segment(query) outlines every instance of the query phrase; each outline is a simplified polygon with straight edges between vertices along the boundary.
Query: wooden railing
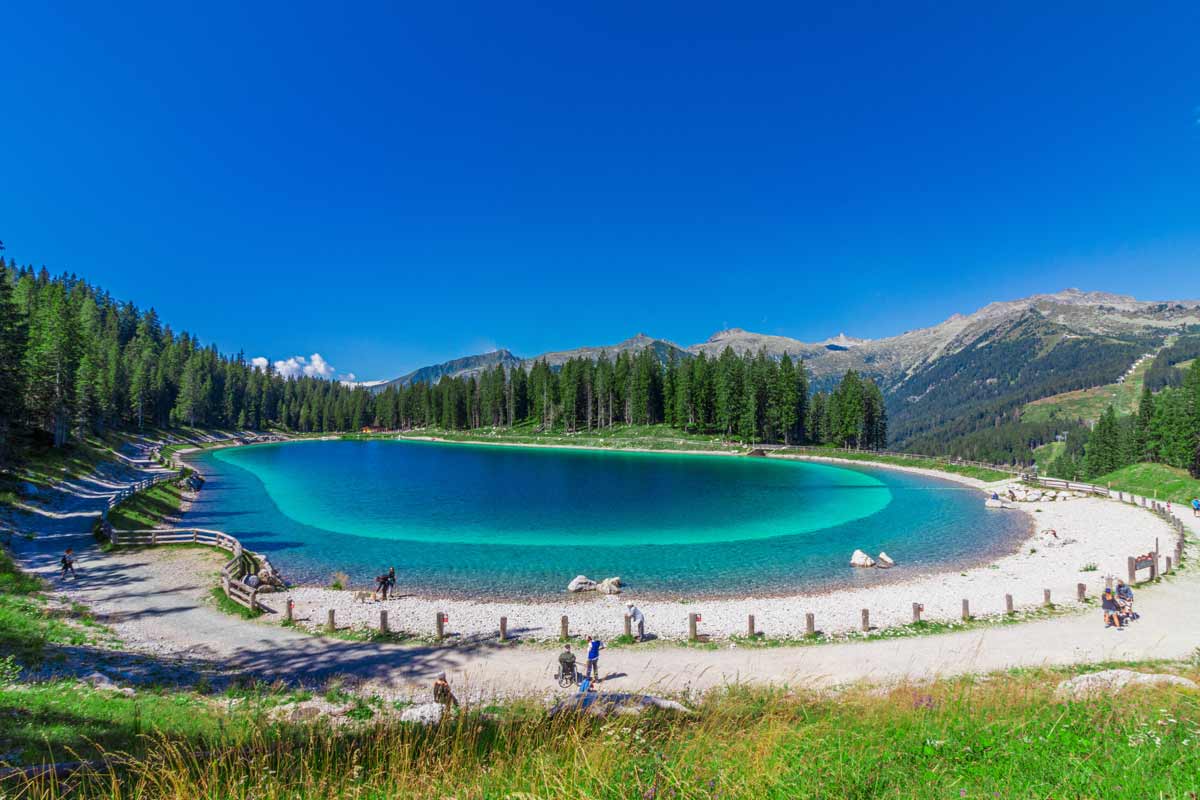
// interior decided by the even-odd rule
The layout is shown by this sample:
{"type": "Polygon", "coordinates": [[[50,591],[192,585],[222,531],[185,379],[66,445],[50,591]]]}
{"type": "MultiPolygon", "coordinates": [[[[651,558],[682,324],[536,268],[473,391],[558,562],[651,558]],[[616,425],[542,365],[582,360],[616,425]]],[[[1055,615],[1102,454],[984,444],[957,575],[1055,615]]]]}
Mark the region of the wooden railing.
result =
{"type": "Polygon", "coordinates": [[[149,529],[126,531],[111,530],[110,537],[113,545],[135,547],[180,544],[201,544],[211,546],[231,553],[231,557],[221,569],[222,589],[231,600],[253,611],[263,609],[257,599],[260,587],[249,587],[242,582],[244,577],[257,571],[258,563],[257,554],[245,549],[237,538],[220,531],[200,528],[173,528],[169,529],[149,529]]]}
{"type": "Polygon", "coordinates": [[[101,519],[107,520],[109,512],[126,499],[135,494],[162,483],[176,479],[181,476],[178,472],[162,473],[126,486],[106,500],[106,505],[101,514],[101,519]]]}

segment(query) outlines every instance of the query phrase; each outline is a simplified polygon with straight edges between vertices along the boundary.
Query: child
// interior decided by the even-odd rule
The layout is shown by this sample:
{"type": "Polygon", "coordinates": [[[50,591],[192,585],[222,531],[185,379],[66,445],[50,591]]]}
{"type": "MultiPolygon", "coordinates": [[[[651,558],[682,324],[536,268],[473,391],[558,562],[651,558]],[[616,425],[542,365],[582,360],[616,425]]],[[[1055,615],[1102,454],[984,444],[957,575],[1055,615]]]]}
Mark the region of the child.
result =
{"type": "Polygon", "coordinates": [[[1119,606],[1116,595],[1111,587],[1105,589],[1102,598],[1102,609],[1106,628],[1111,627],[1123,628],[1119,613],[1119,606]]]}

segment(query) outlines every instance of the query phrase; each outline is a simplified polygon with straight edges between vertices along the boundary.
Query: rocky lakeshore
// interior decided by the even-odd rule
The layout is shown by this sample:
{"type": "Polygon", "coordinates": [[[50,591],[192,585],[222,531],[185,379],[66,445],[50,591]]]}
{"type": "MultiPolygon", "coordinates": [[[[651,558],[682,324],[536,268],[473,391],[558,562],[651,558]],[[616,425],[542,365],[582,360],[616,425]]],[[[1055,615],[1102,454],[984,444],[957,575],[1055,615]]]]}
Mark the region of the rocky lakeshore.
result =
{"type": "MultiPolygon", "coordinates": [[[[830,635],[860,630],[862,609],[868,609],[872,627],[883,628],[911,623],[914,603],[923,604],[923,620],[951,622],[961,620],[962,600],[967,599],[972,616],[1002,615],[1006,610],[1006,595],[1012,595],[1016,611],[1040,608],[1047,588],[1055,605],[1076,605],[1076,584],[1086,583],[1088,596],[1095,599],[1107,576],[1123,576],[1128,555],[1153,550],[1157,539],[1165,551],[1173,540],[1167,525],[1144,509],[1103,499],[1072,497],[1069,502],[1040,500],[996,513],[1028,513],[1035,519],[1037,532],[1015,553],[962,572],[925,574],[879,586],[782,597],[706,600],[641,600],[632,589],[619,594],[564,595],[562,601],[520,603],[407,596],[402,584],[396,598],[381,602],[363,598],[360,593],[302,586],[288,591],[298,624],[315,630],[324,625],[332,608],[338,627],[376,628],[381,610],[387,610],[390,628],[418,635],[433,635],[437,613],[446,614],[445,631],[451,639],[477,640],[497,637],[500,616],[506,616],[509,636],[529,640],[557,639],[562,615],[567,615],[572,634],[612,638],[622,633],[626,603],[633,602],[646,614],[646,631],[664,639],[684,639],[688,633],[688,614],[700,613],[699,632],[720,638],[746,633],[748,615],[754,614],[757,630],[769,637],[798,638],[806,634],[806,614],[814,614],[816,629],[830,635]]],[[[279,601],[272,618],[281,618],[285,604],[279,601]]],[[[897,553],[898,566],[891,573],[902,572],[904,563],[897,553]]]]}

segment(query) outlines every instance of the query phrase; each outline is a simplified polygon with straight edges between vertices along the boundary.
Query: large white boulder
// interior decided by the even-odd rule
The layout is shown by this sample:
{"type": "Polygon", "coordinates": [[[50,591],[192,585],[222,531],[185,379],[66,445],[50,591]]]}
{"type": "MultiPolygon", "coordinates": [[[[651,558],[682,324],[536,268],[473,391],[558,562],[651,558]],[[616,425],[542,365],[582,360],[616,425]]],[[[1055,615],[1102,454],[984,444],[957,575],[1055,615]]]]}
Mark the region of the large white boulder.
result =
{"type": "Polygon", "coordinates": [[[620,594],[622,590],[622,586],[620,577],[609,577],[598,583],[595,588],[600,593],[608,595],[620,594]]]}
{"type": "Polygon", "coordinates": [[[439,723],[446,709],[439,703],[425,703],[407,707],[401,712],[400,719],[404,722],[413,722],[425,725],[431,725],[439,723]]]}
{"type": "Polygon", "coordinates": [[[1114,669],[1076,676],[1059,684],[1055,692],[1056,699],[1062,701],[1083,699],[1099,695],[1116,693],[1128,686],[1176,686],[1189,689],[1200,689],[1194,681],[1175,675],[1156,673],[1143,673],[1122,669],[1114,669]]]}
{"type": "Polygon", "coordinates": [[[576,593],[596,590],[597,583],[584,575],[579,575],[568,584],[567,591],[572,593],[576,593]]]}
{"type": "Polygon", "coordinates": [[[1040,501],[1043,497],[1043,493],[1039,490],[1033,490],[1028,492],[1026,496],[1026,502],[1036,502],[1040,501]]]}
{"type": "Polygon", "coordinates": [[[867,568],[875,566],[876,561],[860,549],[856,549],[853,553],[850,562],[850,566],[855,567],[862,567],[867,568]]]}
{"type": "Polygon", "coordinates": [[[988,508],[999,509],[1004,507],[1004,504],[1001,500],[992,498],[985,499],[985,507],[988,508]]]}
{"type": "Polygon", "coordinates": [[[892,568],[895,564],[894,560],[885,552],[881,551],[877,558],[877,566],[881,568],[892,568]]]}

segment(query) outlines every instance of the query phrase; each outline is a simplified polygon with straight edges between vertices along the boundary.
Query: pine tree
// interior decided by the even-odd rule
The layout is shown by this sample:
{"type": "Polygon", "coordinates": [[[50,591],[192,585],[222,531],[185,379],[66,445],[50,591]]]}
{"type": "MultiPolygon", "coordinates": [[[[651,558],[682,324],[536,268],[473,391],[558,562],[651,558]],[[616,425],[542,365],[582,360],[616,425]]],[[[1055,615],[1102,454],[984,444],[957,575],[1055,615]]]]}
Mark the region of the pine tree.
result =
{"type": "MultiPolygon", "coordinates": [[[[11,468],[13,457],[12,447],[16,431],[24,420],[24,374],[21,365],[26,345],[26,332],[24,320],[13,296],[13,286],[9,272],[3,265],[3,258],[0,258],[0,472],[11,468]]],[[[0,253],[4,248],[0,242],[0,253]]]]}

